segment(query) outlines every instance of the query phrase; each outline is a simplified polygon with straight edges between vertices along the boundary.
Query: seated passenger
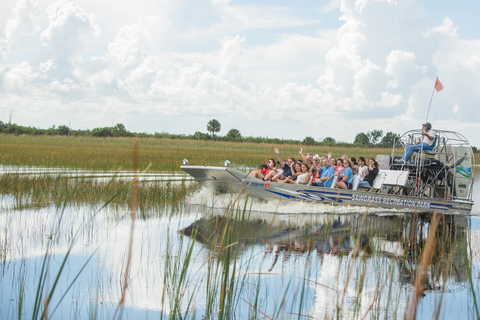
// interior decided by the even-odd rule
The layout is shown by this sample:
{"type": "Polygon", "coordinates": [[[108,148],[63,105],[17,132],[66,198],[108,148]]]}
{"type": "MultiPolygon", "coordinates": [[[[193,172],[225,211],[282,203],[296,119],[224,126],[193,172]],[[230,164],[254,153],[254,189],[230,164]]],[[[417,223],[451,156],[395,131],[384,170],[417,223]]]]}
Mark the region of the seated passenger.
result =
{"type": "Polygon", "coordinates": [[[333,179],[334,173],[334,169],[329,163],[328,159],[326,157],[321,160],[324,166],[324,167],[321,172],[320,178],[317,178],[314,182],[313,180],[312,185],[316,186],[320,186],[329,188],[331,186],[333,179]]]}
{"type": "Polygon", "coordinates": [[[267,165],[263,164],[259,166],[258,166],[256,170],[252,171],[249,175],[258,179],[263,179],[266,174],[268,173],[267,170],[270,171],[267,167],[267,165]]]}
{"type": "Polygon", "coordinates": [[[348,161],[344,161],[343,164],[345,168],[342,172],[338,177],[338,179],[336,183],[336,187],[342,189],[351,189],[352,187],[352,183],[353,177],[352,164],[348,161]]]}
{"type": "MultiPolygon", "coordinates": [[[[310,178],[309,167],[308,163],[302,163],[296,174],[296,178],[294,181],[292,177],[287,177],[286,179],[281,182],[285,183],[300,184],[306,185],[310,182],[310,178]]],[[[298,162],[296,166],[299,166],[298,162]]]]}
{"type": "Polygon", "coordinates": [[[359,157],[358,160],[358,165],[356,174],[359,175],[359,180],[361,183],[364,179],[368,168],[366,165],[366,162],[364,157],[359,157]]]}
{"type": "MultiPolygon", "coordinates": [[[[296,172],[294,167],[295,163],[295,159],[291,158],[288,158],[287,162],[284,163],[284,167],[282,172],[280,173],[275,174],[271,179],[271,181],[278,182],[279,182],[290,176],[291,176],[296,172]]],[[[265,179],[266,180],[267,176],[265,179]]]]}
{"type": "Polygon", "coordinates": [[[320,160],[321,162],[321,160],[318,154],[316,154],[315,156],[314,154],[313,161],[314,159],[314,164],[317,168],[318,169],[322,168],[320,167],[322,166],[320,160]]]}
{"type": "Polygon", "coordinates": [[[292,173],[292,174],[287,176],[283,179],[282,180],[278,180],[275,182],[288,183],[295,183],[295,181],[300,174],[302,173],[301,170],[301,163],[298,162],[293,165],[290,166],[292,173]],[[293,181],[294,182],[289,182],[289,181],[293,181]]]}
{"type": "Polygon", "coordinates": [[[280,155],[279,149],[275,147],[274,150],[277,155],[279,166],[282,170],[282,172],[278,172],[271,171],[265,176],[264,180],[267,181],[275,181],[282,180],[286,177],[291,175],[292,173],[292,168],[291,168],[295,162],[295,158],[288,158],[286,163],[283,161],[280,155]]]}
{"type": "Polygon", "coordinates": [[[335,169],[337,164],[336,158],[332,157],[328,160],[330,161],[330,165],[335,169]]]}
{"type": "Polygon", "coordinates": [[[377,162],[373,158],[369,158],[369,164],[368,169],[366,172],[365,180],[360,182],[359,187],[364,188],[370,188],[373,186],[373,182],[378,174],[379,172],[379,166],[377,162]]]}
{"type": "Polygon", "coordinates": [[[314,163],[313,158],[313,154],[312,154],[308,152],[306,156],[303,153],[303,148],[301,148],[301,150],[299,152],[302,157],[303,161],[304,162],[309,163],[307,164],[312,165],[314,163]]]}
{"type": "Polygon", "coordinates": [[[358,165],[357,161],[355,157],[351,157],[350,159],[350,162],[352,165],[351,169],[352,167],[353,174],[356,174],[358,166],[358,165]]]}
{"type": "Polygon", "coordinates": [[[336,165],[334,169],[335,169],[335,174],[337,174],[337,175],[343,171],[344,167],[343,168],[343,163],[342,159],[338,159],[336,162],[336,165]]]}
{"type": "Polygon", "coordinates": [[[316,165],[312,165],[311,167],[310,165],[310,181],[308,185],[311,185],[313,181],[317,179],[320,175],[320,171],[318,169],[316,165]]]}

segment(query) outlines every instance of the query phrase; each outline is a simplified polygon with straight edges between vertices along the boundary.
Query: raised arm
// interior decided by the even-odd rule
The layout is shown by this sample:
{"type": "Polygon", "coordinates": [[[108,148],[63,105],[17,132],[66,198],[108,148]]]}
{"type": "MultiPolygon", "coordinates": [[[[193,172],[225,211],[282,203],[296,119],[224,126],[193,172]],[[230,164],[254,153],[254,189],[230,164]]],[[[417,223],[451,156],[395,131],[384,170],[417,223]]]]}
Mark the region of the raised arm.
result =
{"type": "Polygon", "coordinates": [[[278,148],[276,147],[275,146],[274,151],[277,155],[278,161],[283,164],[284,162],[281,157],[280,154],[280,152],[278,148]]]}
{"type": "Polygon", "coordinates": [[[307,162],[307,158],[303,153],[303,147],[302,147],[299,152],[300,156],[301,155],[304,162],[307,162]]]}

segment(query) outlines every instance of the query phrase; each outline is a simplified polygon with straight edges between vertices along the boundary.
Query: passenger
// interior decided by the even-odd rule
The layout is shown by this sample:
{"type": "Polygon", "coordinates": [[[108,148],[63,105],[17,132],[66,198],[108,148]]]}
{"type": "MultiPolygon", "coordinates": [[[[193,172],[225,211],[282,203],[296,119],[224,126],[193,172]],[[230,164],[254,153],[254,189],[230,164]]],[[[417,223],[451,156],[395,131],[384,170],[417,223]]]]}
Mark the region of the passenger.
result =
{"type": "Polygon", "coordinates": [[[312,165],[311,167],[310,165],[310,181],[308,185],[312,185],[312,182],[317,179],[320,175],[320,173],[316,165],[312,165]]]}
{"type": "Polygon", "coordinates": [[[341,177],[339,176],[337,182],[336,183],[336,187],[342,189],[351,189],[352,187],[353,174],[352,165],[350,161],[344,161],[343,164],[345,168],[341,173],[341,177]]]}
{"type": "Polygon", "coordinates": [[[369,164],[364,181],[359,182],[359,187],[364,188],[370,188],[373,186],[373,182],[377,176],[379,172],[379,166],[377,162],[373,158],[369,158],[369,164]]]}
{"type": "Polygon", "coordinates": [[[352,163],[352,170],[353,174],[356,174],[357,172],[358,165],[357,161],[355,157],[351,157],[350,160],[351,165],[352,163]]]}
{"type": "Polygon", "coordinates": [[[314,182],[313,180],[312,185],[316,186],[320,186],[329,188],[331,186],[333,179],[332,179],[334,175],[334,169],[329,163],[328,159],[326,157],[322,159],[322,162],[324,166],[321,173],[320,178],[317,178],[314,182]]]}
{"type": "Polygon", "coordinates": [[[268,168],[270,171],[274,171],[277,172],[276,163],[274,159],[272,158],[270,158],[266,163],[268,168]]]}
{"type": "Polygon", "coordinates": [[[318,169],[322,168],[321,167],[320,157],[319,157],[317,153],[313,158],[314,160],[314,166],[318,169]]]}
{"type": "Polygon", "coordinates": [[[334,169],[335,169],[335,174],[337,174],[337,175],[343,171],[344,167],[343,168],[343,163],[342,159],[338,159],[336,162],[336,165],[334,169]]]}
{"type": "Polygon", "coordinates": [[[366,172],[368,169],[367,165],[366,167],[366,162],[364,157],[359,157],[358,162],[358,164],[357,173],[355,174],[359,175],[359,181],[363,181],[365,177],[366,172]]]}
{"type": "Polygon", "coordinates": [[[271,178],[273,180],[271,181],[279,182],[283,181],[286,178],[292,176],[296,172],[294,167],[296,162],[294,158],[288,158],[287,162],[284,164],[284,168],[282,172],[277,174],[271,178]]]}
{"type": "Polygon", "coordinates": [[[309,153],[307,153],[306,157],[303,153],[303,148],[301,148],[301,150],[299,152],[302,157],[303,161],[304,162],[309,163],[307,164],[312,165],[314,163],[313,154],[309,153]]]}
{"type": "Polygon", "coordinates": [[[286,177],[282,180],[276,182],[286,183],[290,183],[289,181],[293,181],[292,183],[296,183],[294,182],[301,173],[302,175],[301,169],[301,163],[298,162],[291,166],[291,169],[293,169],[293,174],[286,177]]]}
{"type": "Polygon", "coordinates": [[[264,171],[260,172],[263,174],[263,177],[261,177],[253,172],[249,175],[256,177],[265,181],[270,181],[270,178],[274,175],[278,173],[278,169],[276,168],[276,164],[274,159],[272,158],[266,162],[266,167],[267,167],[264,171]],[[269,178],[266,177],[269,175],[269,178]],[[251,174],[254,173],[254,175],[251,174]]]}
{"type": "Polygon", "coordinates": [[[279,149],[275,147],[274,150],[277,155],[279,166],[283,169],[282,172],[278,172],[278,169],[276,173],[272,170],[267,176],[265,176],[264,180],[267,181],[280,181],[289,176],[292,175],[292,167],[295,163],[295,159],[293,158],[288,158],[286,163],[283,161],[280,155],[279,149]]]}
{"type": "Polygon", "coordinates": [[[270,171],[267,166],[268,165],[263,164],[259,166],[258,166],[256,170],[252,171],[249,175],[258,179],[263,179],[268,172],[267,171],[267,170],[270,171]]]}
{"type": "Polygon", "coordinates": [[[324,155],[321,157],[321,161],[322,167],[324,167],[323,163],[323,159],[327,159],[329,162],[328,155],[324,155]]]}
{"type": "Polygon", "coordinates": [[[297,173],[295,174],[297,179],[293,180],[293,177],[288,177],[284,180],[282,181],[283,183],[300,184],[306,185],[310,182],[310,178],[309,167],[308,163],[302,163],[301,166],[297,163],[298,169],[297,173]]]}
{"type": "Polygon", "coordinates": [[[334,169],[335,169],[335,168],[337,164],[336,158],[332,157],[329,158],[330,164],[334,169]]]}

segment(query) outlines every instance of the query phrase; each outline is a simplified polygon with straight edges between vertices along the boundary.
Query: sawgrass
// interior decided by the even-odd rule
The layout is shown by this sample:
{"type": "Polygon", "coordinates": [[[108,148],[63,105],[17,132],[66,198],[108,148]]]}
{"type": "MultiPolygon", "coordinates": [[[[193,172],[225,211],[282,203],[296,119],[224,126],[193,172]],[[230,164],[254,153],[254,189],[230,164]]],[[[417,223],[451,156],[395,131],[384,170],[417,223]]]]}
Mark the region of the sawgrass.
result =
{"type": "Polygon", "coordinates": [[[5,135],[0,133],[0,161],[2,165],[55,168],[62,168],[96,170],[130,170],[134,167],[131,161],[134,143],[138,143],[138,168],[145,168],[150,165],[150,172],[168,171],[172,172],[180,170],[183,159],[188,159],[190,165],[210,165],[223,166],[224,160],[229,160],[233,166],[240,167],[244,166],[255,167],[269,158],[276,158],[273,148],[278,146],[284,161],[289,157],[301,159],[299,152],[300,148],[304,147],[304,153],[310,152],[321,155],[330,152],[337,158],[344,154],[356,157],[373,157],[377,154],[390,154],[390,149],[366,148],[329,147],[308,146],[289,144],[276,145],[263,143],[249,143],[214,141],[164,139],[154,138],[94,138],[88,137],[5,135]]]}
{"type": "Polygon", "coordinates": [[[0,194],[13,194],[16,209],[62,203],[64,200],[69,204],[102,204],[108,200],[114,204],[131,204],[135,197],[140,208],[147,208],[152,206],[175,205],[183,201],[186,195],[199,189],[199,185],[185,182],[143,181],[138,181],[137,194],[134,198],[130,180],[120,179],[103,180],[94,178],[83,177],[55,176],[48,175],[34,176],[28,176],[13,174],[5,174],[0,177],[0,194]]]}

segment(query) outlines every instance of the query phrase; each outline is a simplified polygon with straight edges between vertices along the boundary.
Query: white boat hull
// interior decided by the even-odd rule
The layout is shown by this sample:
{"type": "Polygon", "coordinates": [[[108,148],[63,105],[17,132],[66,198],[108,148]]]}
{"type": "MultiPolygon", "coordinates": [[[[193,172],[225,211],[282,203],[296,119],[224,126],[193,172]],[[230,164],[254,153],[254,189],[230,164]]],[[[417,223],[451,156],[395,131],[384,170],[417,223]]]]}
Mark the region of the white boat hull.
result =
{"type": "Polygon", "coordinates": [[[429,213],[437,212],[449,214],[470,214],[473,205],[473,201],[451,201],[435,198],[410,196],[394,193],[402,191],[393,188],[379,192],[356,190],[327,188],[314,186],[301,186],[294,184],[287,184],[263,181],[252,177],[238,170],[227,167],[189,166],[180,167],[196,179],[199,183],[208,188],[212,188],[221,192],[245,192],[264,200],[298,200],[338,205],[346,205],[404,210],[415,212],[429,213]]]}

